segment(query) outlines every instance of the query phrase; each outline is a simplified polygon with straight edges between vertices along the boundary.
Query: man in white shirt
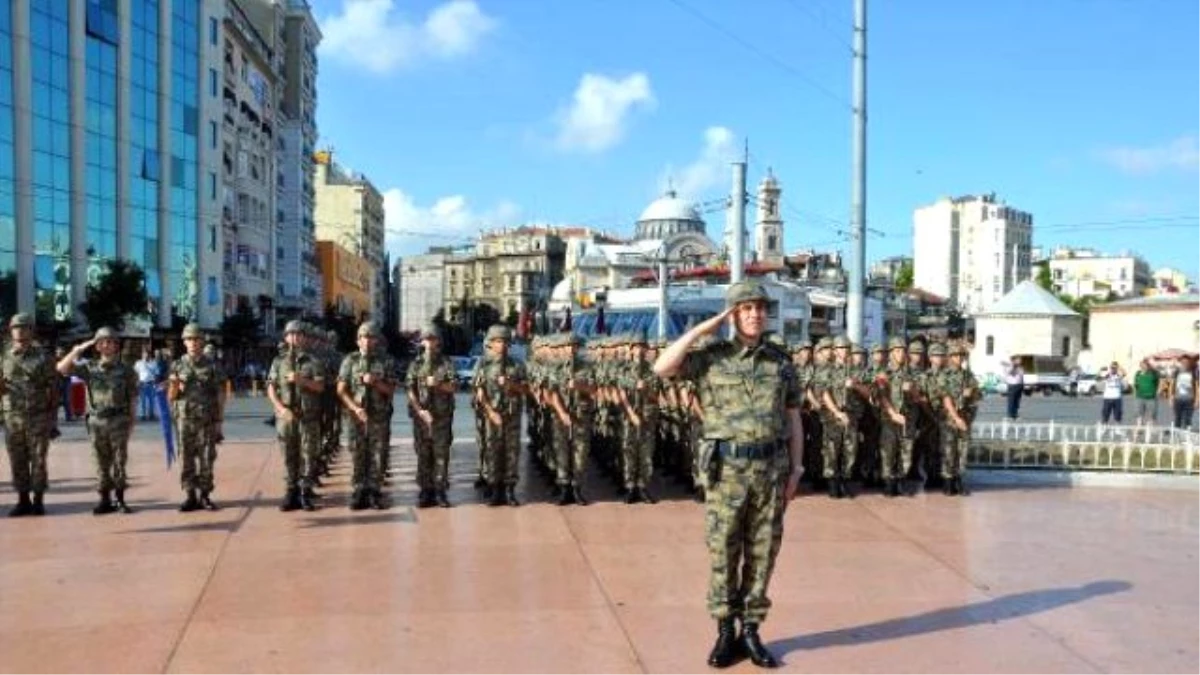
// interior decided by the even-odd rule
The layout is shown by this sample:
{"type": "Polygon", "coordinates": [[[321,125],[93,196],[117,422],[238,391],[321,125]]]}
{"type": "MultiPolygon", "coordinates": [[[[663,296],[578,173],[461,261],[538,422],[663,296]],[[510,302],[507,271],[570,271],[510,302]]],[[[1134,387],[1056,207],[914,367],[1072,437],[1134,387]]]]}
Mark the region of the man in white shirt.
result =
{"type": "Polygon", "coordinates": [[[1023,393],[1023,370],[1020,365],[1019,357],[1014,355],[1005,374],[1007,405],[1007,417],[1012,420],[1017,420],[1019,411],[1020,403],[1023,393]]]}
{"type": "Polygon", "coordinates": [[[138,378],[139,404],[139,419],[143,421],[156,419],[155,410],[155,396],[156,384],[159,374],[159,364],[153,357],[151,350],[147,347],[143,349],[142,358],[134,364],[134,369],[138,378]]]}
{"type": "Polygon", "coordinates": [[[1102,413],[1102,423],[1108,424],[1111,419],[1118,424],[1122,423],[1123,411],[1123,398],[1125,387],[1125,373],[1118,363],[1114,361],[1102,377],[1103,392],[1102,413]]]}

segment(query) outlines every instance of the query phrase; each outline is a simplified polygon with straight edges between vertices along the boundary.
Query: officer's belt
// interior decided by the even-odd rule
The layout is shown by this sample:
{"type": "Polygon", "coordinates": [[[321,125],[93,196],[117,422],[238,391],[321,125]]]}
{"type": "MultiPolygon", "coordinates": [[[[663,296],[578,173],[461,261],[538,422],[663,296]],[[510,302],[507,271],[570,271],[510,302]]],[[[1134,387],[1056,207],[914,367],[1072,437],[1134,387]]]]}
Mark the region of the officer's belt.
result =
{"type": "Polygon", "coordinates": [[[100,419],[105,419],[115,417],[126,416],[130,413],[128,408],[113,408],[99,408],[90,412],[91,416],[100,419]]]}
{"type": "Polygon", "coordinates": [[[755,444],[737,443],[725,440],[716,440],[715,445],[715,451],[720,457],[730,459],[749,459],[754,460],[771,459],[775,457],[779,447],[779,441],[755,444]]]}

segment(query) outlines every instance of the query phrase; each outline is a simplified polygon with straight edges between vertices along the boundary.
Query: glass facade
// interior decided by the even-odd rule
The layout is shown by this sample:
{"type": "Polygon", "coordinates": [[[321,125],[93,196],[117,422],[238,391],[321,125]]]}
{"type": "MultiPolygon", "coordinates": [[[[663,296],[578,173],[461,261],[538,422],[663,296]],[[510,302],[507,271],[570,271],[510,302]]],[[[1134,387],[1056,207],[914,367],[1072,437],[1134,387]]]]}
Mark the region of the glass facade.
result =
{"type": "Polygon", "coordinates": [[[86,19],[85,153],[86,239],[88,258],[113,258],[117,252],[117,92],[118,88],[117,69],[119,35],[116,0],[88,0],[86,19]]]}
{"type": "Polygon", "coordinates": [[[70,208],[71,188],[70,163],[69,30],[69,3],[58,0],[30,0],[31,85],[33,236],[35,260],[34,276],[36,308],[40,321],[51,321],[57,307],[69,302],[66,294],[69,283],[64,270],[70,243],[70,208]]]}
{"type": "Polygon", "coordinates": [[[172,4],[171,134],[170,265],[170,295],[175,313],[193,320],[198,303],[197,254],[197,214],[199,127],[198,49],[201,36],[199,0],[175,0],[172,4]]]}
{"type": "Polygon", "coordinates": [[[11,0],[0,0],[0,316],[10,316],[16,310],[15,192],[14,187],[15,172],[13,116],[14,110],[12,66],[11,0]]]}
{"type": "Polygon", "coordinates": [[[162,169],[162,159],[159,151],[158,76],[159,50],[159,0],[131,0],[131,38],[129,148],[129,184],[130,258],[146,271],[148,295],[156,305],[161,299],[161,285],[158,272],[159,257],[158,246],[159,215],[157,205],[157,192],[162,169]]]}

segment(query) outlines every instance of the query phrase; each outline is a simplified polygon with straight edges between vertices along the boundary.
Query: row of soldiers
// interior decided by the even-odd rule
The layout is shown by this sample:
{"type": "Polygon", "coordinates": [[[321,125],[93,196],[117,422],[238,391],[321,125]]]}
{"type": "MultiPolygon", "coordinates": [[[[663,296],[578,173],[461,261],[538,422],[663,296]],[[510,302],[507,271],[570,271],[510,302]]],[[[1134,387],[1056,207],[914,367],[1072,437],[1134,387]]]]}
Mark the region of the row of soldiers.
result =
{"type": "MultiPolygon", "coordinates": [[[[657,378],[651,367],[665,343],[648,341],[640,335],[603,336],[585,343],[570,334],[534,338],[526,369],[499,354],[509,340],[504,328],[488,332],[488,348],[475,376],[473,403],[480,446],[480,475],[477,483],[495,503],[515,503],[517,425],[524,408],[531,454],[545,478],[554,484],[560,504],[587,503],[582,484],[589,461],[595,461],[615,482],[628,503],[655,501],[648,489],[655,467],[686,484],[703,500],[698,455],[704,416],[693,382],[682,378],[657,378]],[[508,387],[493,384],[507,379],[508,387]]],[[[963,346],[894,339],[867,352],[841,337],[790,347],[804,397],[805,461],[807,473],[825,483],[832,498],[851,496],[850,480],[882,485],[885,496],[911,495],[910,477],[922,483],[930,474],[941,479],[947,495],[966,494],[963,478],[972,423],[981,392],[966,364],[963,346]]],[[[778,346],[787,347],[776,337],[769,338],[778,346]]]]}

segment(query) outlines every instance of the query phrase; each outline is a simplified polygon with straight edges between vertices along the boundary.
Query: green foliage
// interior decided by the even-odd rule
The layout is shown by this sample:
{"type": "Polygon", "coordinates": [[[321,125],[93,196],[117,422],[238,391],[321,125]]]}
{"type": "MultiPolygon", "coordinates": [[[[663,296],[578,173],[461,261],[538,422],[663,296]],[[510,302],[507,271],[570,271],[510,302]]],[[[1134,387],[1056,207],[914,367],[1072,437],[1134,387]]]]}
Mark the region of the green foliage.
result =
{"type": "Polygon", "coordinates": [[[123,329],[125,317],[133,315],[145,315],[149,302],[146,287],[146,277],[144,271],[136,264],[128,260],[112,259],[104,263],[105,268],[94,285],[88,285],[86,292],[86,299],[78,308],[85,317],[89,328],[94,331],[103,326],[109,326],[119,331],[123,329]]]}
{"type": "Polygon", "coordinates": [[[1048,264],[1038,265],[1035,279],[1037,284],[1047,291],[1052,291],[1052,281],[1050,269],[1048,264]]]}
{"type": "Polygon", "coordinates": [[[243,348],[256,346],[262,338],[262,322],[248,306],[240,306],[235,313],[225,318],[221,323],[220,330],[222,337],[222,343],[225,348],[243,348]]]}
{"type": "Polygon", "coordinates": [[[897,272],[894,283],[894,287],[896,291],[903,292],[910,290],[913,286],[914,274],[913,263],[906,260],[897,272]]]}

